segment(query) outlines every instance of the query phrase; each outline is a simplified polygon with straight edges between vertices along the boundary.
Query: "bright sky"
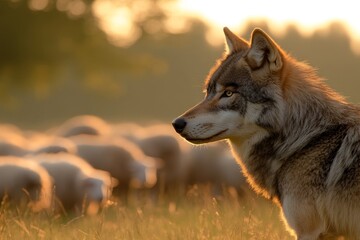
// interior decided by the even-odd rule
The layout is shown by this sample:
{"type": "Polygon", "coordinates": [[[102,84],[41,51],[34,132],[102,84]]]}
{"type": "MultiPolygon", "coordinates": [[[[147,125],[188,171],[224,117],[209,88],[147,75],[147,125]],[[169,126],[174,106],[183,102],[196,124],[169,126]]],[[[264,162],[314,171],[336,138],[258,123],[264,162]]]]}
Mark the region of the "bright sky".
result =
{"type": "MultiPolygon", "coordinates": [[[[305,35],[310,35],[317,29],[326,27],[330,22],[339,21],[344,23],[352,38],[352,47],[356,52],[360,54],[360,23],[359,4],[353,0],[332,1],[314,0],[291,1],[279,0],[264,1],[256,0],[223,0],[219,1],[203,0],[180,0],[176,1],[164,1],[163,6],[168,17],[164,27],[170,32],[177,32],[186,31],[189,26],[185,16],[195,17],[205,21],[208,26],[207,40],[212,44],[216,45],[224,43],[222,29],[226,25],[235,32],[241,33],[244,29],[249,20],[266,20],[270,21],[269,27],[271,31],[279,34],[283,34],[288,25],[292,24],[296,25],[301,33],[305,35]]],[[[109,33],[114,42],[124,46],[132,44],[140,36],[137,30],[133,20],[143,15],[147,8],[154,7],[147,1],[137,0],[138,6],[132,8],[132,12],[126,7],[119,5],[115,6],[113,0],[96,0],[93,6],[93,10],[100,20],[100,24],[105,32],[109,33]],[[129,31],[132,37],[127,38],[124,34],[129,31]],[[127,29],[127,31],[119,31],[119,29],[127,29]]],[[[148,25],[150,31],[156,32],[159,28],[156,22],[150,23],[148,25]]]]}
{"type": "Polygon", "coordinates": [[[295,24],[303,35],[310,35],[317,29],[322,28],[331,22],[336,21],[340,21],[344,23],[352,37],[352,45],[353,49],[360,53],[360,23],[359,4],[357,1],[349,0],[336,1],[310,0],[294,1],[284,0],[268,0],[264,1],[258,0],[223,0],[219,1],[199,0],[179,0],[176,8],[183,12],[204,20],[209,23],[210,30],[209,31],[208,40],[214,44],[218,42],[218,34],[214,34],[219,31],[222,35],[221,29],[225,26],[235,29],[239,32],[243,30],[249,20],[260,20],[258,19],[271,20],[269,26],[271,31],[282,35],[289,24],[295,24]]]}

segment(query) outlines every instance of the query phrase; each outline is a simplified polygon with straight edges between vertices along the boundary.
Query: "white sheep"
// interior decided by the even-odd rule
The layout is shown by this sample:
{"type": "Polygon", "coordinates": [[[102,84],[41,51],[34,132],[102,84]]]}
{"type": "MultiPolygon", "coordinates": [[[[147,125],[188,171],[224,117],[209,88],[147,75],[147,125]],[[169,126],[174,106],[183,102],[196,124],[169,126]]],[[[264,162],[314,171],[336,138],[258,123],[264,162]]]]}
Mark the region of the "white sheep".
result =
{"type": "Polygon", "coordinates": [[[14,141],[4,140],[0,139],[0,156],[15,156],[20,157],[24,156],[30,152],[31,151],[22,145],[14,141]]]}
{"type": "Polygon", "coordinates": [[[79,135],[108,135],[110,131],[110,128],[108,124],[102,119],[96,116],[90,115],[81,115],[72,118],[64,122],[64,123],[54,130],[50,130],[50,133],[54,133],[55,135],[65,137],[69,137],[79,135]]]}
{"type": "Polygon", "coordinates": [[[12,124],[0,124],[0,139],[6,139],[10,141],[14,141],[17,143],[25,144],[26,140],[25,139],[24,134],[22,130],[16,126],[12,124]]]}
{"type": "Polygon", "coordinates": [[[42,167],[36,163],[21,158],[10,156],[0,157],[0,198],[3,200],[7,198],[10,203],[20,204],[25,203],[34,211],[39,211],[50,207],[52,191],[52,181],[47,171],[42,167]]]}
{"type": "Polygon", "coordinates": [[[144,128],[138,124],[137,123],[129,122],[121,122],[123,123],[118,123],[110,125],[111,129],[111,135],[116,138],[118,137],[127,139],[131,141],[134,141],[139,138],[139,137],[144,135],[144,128]]]}
{"type": "Polygon", "coordinates": [[[96,137],[91,137],[79,136],[71,139],[76,143],[78,155],[83,158],[95,168],[107,171],[111,174],[111,176],[117,179],[119,183],[116,189],[116,193],[123,197],[125,201],[130,188],[134,188],[136,189],[153,187],[156,182],[156,161],[155,159],[145,155],[138,146],[127,140],[119,138],[115,139],[111,139],[96,137]]]}
{"type": "Polygon", "coordinates": [[[48,136],[40,143],[36,144],[36,147],[33,147],[32,152],[32,154],[51,153],[58,153],[62,152],[74,154],[76,153],[76,145],[70,140],[65,138],[53,136],[48,136]]]}
{"type": "Polygon", "coordinates": [[[183,170],[182,153],[178,141],[171,135],[167,134],[155,133],[151,134],[136,140],[136,142],[146,155],[156,158],[161,160],[161,166],[158,170],[157,174],[158,180],[155,190],[161,195],[166,194],[175,197],[182,192],[183,186],[183,170]]]}
{"type": "Polygon", "coordinates": [[[29,156],[29,159],[38,163],[48,171],[54,182],[54,191],[56,199],[53,201],[55,208],[61,207],[64,211],[70,211],[74,210],[78,213],[96,214],[100,208],[105,206],[111,196],[112,187],[116,184],[108,172],[95,169],[85,161],[77,156],[66,153],[59,153],[57,154],[41,154],[34,156],[29,156]]]}
{"type": "Polygon", "coordinates": [[[130,123],[124,123],[118,124],[112,126],[114,136],[122,136],[138,145],[146,155],[159,159],[160,161],[159,167],[157,173],[157,183],[153,189],[157,196],[161,196],[165,195],[169,196],[176,197],[183,192],[183,168],[182,153],[188,144],[182,144],[185,142],[179,139],[178,134],[174,134],[174,131],[170,124],[154,124],[144,127],[130,123]]]}
{"type": "Polygon", "coordinates": [[[224,142],[217,142],[205,146],[201,146],[190,148],[185,157],[186,165],[186,185],[189,187],[196,185],[210,185],[212,194],[216,196],[222,196],[229,187],[235,190],[238,197],[245,197],[245,194],[249,188],[239,166],[231,155],[230,151],[224,142]]]}
{"type": "MultiPolygon", "coordinates": [[[[204,184],[211,184],[214,191],[221,188],[221,173],[220,175],[221,170],[219,162],[223,155],[223,148],[216,143],[215,143],[204,146],[195,146],[189,149],[185,156],[186,170],[186,175],[185,182],[188,187],[195,185],[204,184]]],[[[218,192],[214,194],[219,194],[218,192]]]]}
{"type": "Polygon", "coordinates": [[[0,156],[18,156],[18,157],[26,155],[29,152],[27,144],[28,143],[24,136],[23,137],[23,133],[20,129],[13,125],[9,124],[0,124],[0,156]]]}
{"type": "Polygon", "coordinates": [[[47,133],[35,131],[31,131],[27,130],[29,131],[24,131],[24,136],[27,140],[27,145],[26,143],[27,149],[27,154],[53,153],[63,152],[74,153],[75,153],[76,149],[76,147],[74,143],[70,140],[66,138],[54,135],[47,133]]]}
{"type": "Polygon", "coordinates": [[[236,190],[234,191],[230,191],[231,194],[236,194],[236,196],[232,195],[242,200],[245,200],[245,198],[254,197],[255,195],[245,178],[239,165],[230,151],[225,151],[218,161],[219,167],[219,179],[221,183],[223,188],[226,187],[222,190],[236,190]]]}

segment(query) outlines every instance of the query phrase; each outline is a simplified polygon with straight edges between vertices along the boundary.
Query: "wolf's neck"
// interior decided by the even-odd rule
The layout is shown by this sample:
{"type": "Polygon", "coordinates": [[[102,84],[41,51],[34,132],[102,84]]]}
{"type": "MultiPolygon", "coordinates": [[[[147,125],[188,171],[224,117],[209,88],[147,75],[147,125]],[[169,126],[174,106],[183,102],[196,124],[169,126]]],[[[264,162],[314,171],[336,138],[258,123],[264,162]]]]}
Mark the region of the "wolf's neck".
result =
{"type": "Polygon", "coordinates": [[[253,151],[257,146],[268,138],[272,135],[267,131],[262,129],[245,139],[235,139],[233,138],[229,140],[232,152],[235,158],[240,165],[243,173],[252,187],[253,187],[256,192],[261,194],[267,198],[272,198],[278,196],[277,192],[276,187],[274,187],[275,178],[273,173],[277,171],[277,167],[275,162],[271,160],[273,160],[275,156],[275,152],[273,152],[275,143],[271,142],[272,146],[265,146],[264,151],[268,153],[268,155],[261,159],[257,156],[255,156],[253,151]]]}
{"type": "Polygon", "coordinates": [[[320,133],[329,126],[343,124],[352,124],[359,119],[358,111],[353,105],[346,102],[344,98],[329,87],[320,79],[312,68],[301,63],[296,62],[291,68],[287,77],[287,82],[283,88],[285,104],[283,123],[278,133],[286,139],[279,150],[290,154],[304,145],[314,136],[320,133]]]}

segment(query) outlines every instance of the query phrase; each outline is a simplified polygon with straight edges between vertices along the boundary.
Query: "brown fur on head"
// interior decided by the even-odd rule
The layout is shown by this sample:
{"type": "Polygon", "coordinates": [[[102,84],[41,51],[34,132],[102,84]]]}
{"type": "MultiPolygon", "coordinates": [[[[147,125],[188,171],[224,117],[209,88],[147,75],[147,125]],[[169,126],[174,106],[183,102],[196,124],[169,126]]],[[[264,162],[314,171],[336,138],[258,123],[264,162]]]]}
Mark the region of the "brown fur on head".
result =
{"type": "Polygon", "coordinates": [[[257,126],[275,128],[279,127],[281,106],[277,104],[277,99],[282,96],[281,87],[281,79],[282,71],[285,65],[284,62],[285,54],[273,40],[264,32],[260,28],[253,31],[250,43],[232,33],[228,28],[224,28],[227,46],[227,50],[226,54],[215,66],[210,72],[205,82],[206,96],[204,100],[196,106],[184,114],[181,119],[186,121],[187,126],[181,132],[182,136],[194,143],[199,143],[218,140],[227,138],[251,135],[257,126]],[[263,107],[259,108],[259,104],[266,106],[266,111],[274,116],[266,121],[272,121],[272,123],[262,122],[257,119],[264,109],[263,107]],[[229,119],[222,121],[221,118],[216,116],[222,111],[228,114],[229,119]],[[249,111],[250,104],[253,109],[249,111]],[[240,132],[234,133],[240,129],[240,132]]]}
{"type": "MultiPolygon", "coordinates": [[[[289,119],[299,119],[296,115],[300,112],[308,112],[320,121],[324,118],[319,116],[325,114],[330,118],[342,119],[345,114],[340,114],[334,109],[329,108],[315,109],[310,105],[317,105],[321,108],[321,102],[328,101],[348,106],[341,96],[333,91],[323,83],[322,79],[318,77],[314,69],[307,65],[297,61],[284,52],[275,41],[262,30],[258,28],[254,29],[249,42],[235,35],[228,28],[224,28],[226,40],[227,52],[211,70],[205,82],[205,89],[206,95],[204,100],[194,107],[186,112],[173,123],[177,131],[186,139],[194,143],[202,143],[224,139],[241,138],[247,138],[260,128],[270,131],[278,130],[291,131],[287,126],[289,119]],[[304,98],[309,99],[312,103],[306,106],[300,102],[304,98]],[[319,89],[323,90],[321,94],[317,94],[319,89]],[[221,113],[226,113],[228,117],[225,121],[225,114],[221,113]]],[[[319,124],[312,119],[305,120],[301,119],[302,123],[319,124]]]]}

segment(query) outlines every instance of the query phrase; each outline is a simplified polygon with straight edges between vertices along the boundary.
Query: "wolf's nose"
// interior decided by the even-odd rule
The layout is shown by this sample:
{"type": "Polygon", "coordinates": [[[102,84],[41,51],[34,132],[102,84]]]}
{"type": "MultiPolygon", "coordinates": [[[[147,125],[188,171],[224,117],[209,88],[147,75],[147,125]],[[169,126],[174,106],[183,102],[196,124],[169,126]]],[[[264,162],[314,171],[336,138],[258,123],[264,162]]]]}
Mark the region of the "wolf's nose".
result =
{"type": "Polygon", "coordinates": [[[172,124],[174,128],[177,133],[181,133],[184,129],[187,123],[183,118],[179,118],[175,119],[172,123],[172,124]]]}

